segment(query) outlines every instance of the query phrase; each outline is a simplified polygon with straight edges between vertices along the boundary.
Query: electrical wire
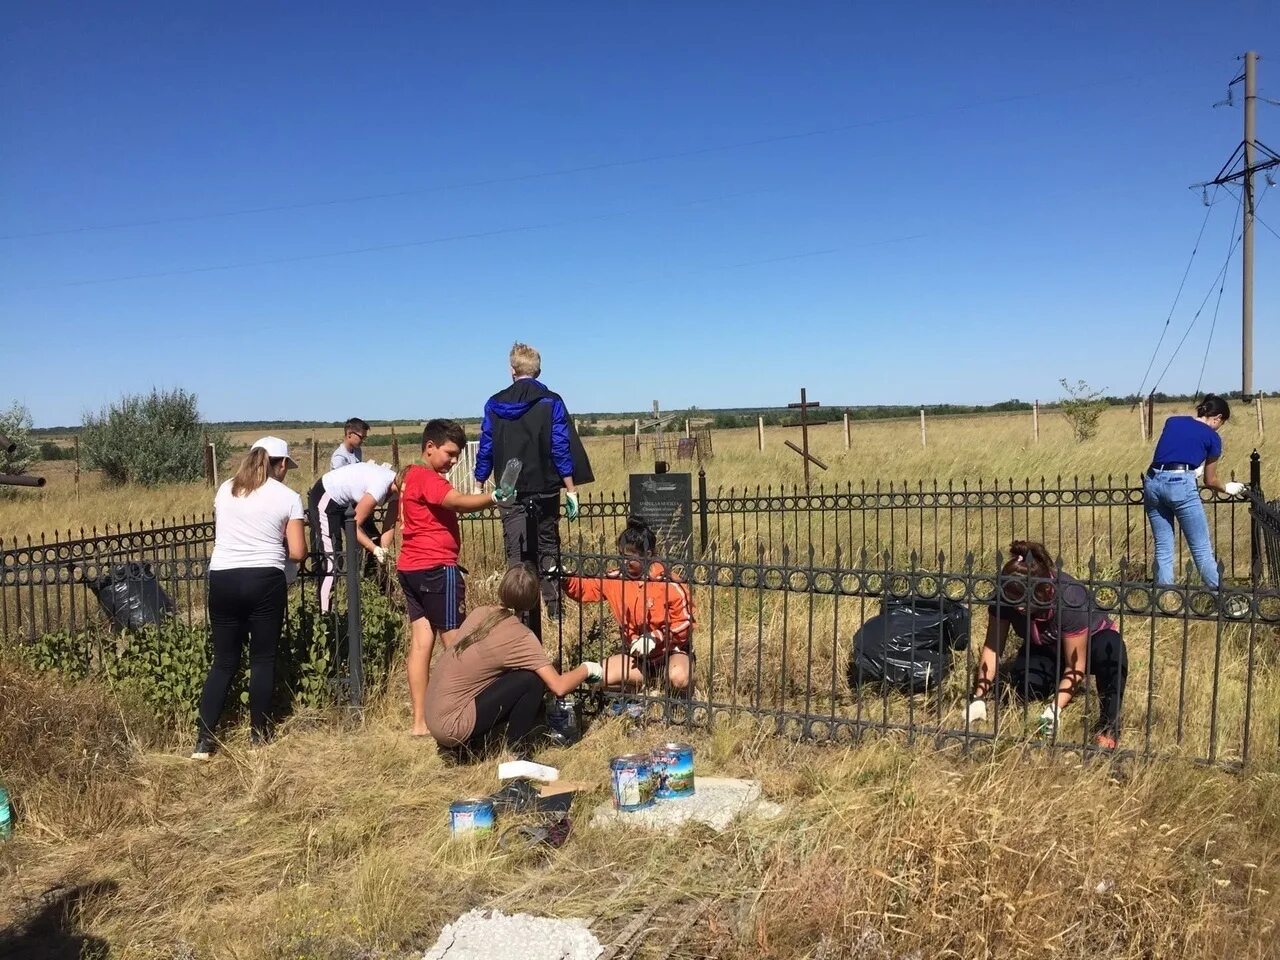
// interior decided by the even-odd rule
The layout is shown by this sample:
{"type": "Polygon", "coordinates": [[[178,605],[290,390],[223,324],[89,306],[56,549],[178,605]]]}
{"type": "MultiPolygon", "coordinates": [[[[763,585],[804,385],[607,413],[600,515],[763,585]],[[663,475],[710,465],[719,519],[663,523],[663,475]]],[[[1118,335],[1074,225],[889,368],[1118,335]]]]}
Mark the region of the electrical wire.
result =
{"type": "Polygon", "coordinates": [[[1147,379],[1151,372],[1171,323],[1172,318],[1183,292],[1202,239],[1217,196],[1216,186],[1213,196],[1206,205],[1206,212],[1178,288],[1147,367],[1136,395],[1141,398],[1144,392],[1147,379]]]}
{"type": "Polygon", "coordinates": [[[1170,357],[1152,387],[1152,394],[1156,391],[1185,343],[1213,293],[1215,288],[1224,286],[1230,263],[1242,240],[1242,232],[1237,232],[1233,223],[1228,253],[1223,265],[1215,276],[1214,280],[1199,307],[1189,322],[1187,327],[1170,357]]]}
{"type": "Polygon", "coordinates": [[[371,193],[306,201],[102,224],[95,224],[20,233],[0,234],[0,240],[28,239],[131,228],[194,222],[410,197],[443,191],[520,183],[536,180],[694,157],[831,135],[869,127],[903,123],[971,110],[1042,98],[1102,86],[1111,86],[1131,80],[1151,77],[1148,73],[1085,82],[1053,89],[984,99],[906,114],[866,119],[827,127],[638,157],[618,159],[503,177],[494,177],[395,191],[371,193]]]}

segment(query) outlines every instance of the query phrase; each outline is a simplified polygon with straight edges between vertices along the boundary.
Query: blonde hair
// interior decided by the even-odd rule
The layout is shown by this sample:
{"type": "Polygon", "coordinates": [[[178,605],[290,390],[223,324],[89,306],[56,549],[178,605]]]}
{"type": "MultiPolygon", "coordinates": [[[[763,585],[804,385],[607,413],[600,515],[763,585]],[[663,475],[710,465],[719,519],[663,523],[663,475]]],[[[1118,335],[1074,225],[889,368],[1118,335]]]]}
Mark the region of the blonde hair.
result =
{"type": "Polygon", "coordinates": [[[255,447],[249,451],[240,465],[232,481],[231,491],[233,496],[240,497],[253,492],[263,485],[269,477],[271,469],[279,460],[268,457],[266,450],[260,447],[255,447]]]}
{"type": "Polygon", "coordinates": [[[509,357],[510,366],[517,376],[538,377],[541,372],[541,360],[539,352],[531,346],[517,341],[511,349],[509,357]]]}
{"type": "Polygon", "coordinates": [[[539,598],[539,585],[538,576],[530,564],[522,563],[508,569],[499,586],[499,600],[502,605],[479,623],[473,631],[460,638],[450,650],[454,656],[459,656],[471,646],[486,639],[496,626],[522,612],[532,610],[539,598]]]}

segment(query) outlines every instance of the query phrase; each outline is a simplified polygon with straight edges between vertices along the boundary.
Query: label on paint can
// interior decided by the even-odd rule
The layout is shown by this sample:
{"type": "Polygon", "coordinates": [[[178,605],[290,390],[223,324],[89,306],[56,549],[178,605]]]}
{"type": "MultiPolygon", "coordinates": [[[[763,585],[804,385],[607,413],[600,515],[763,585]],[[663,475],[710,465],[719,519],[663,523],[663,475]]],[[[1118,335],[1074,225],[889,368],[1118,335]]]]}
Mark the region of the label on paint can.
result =
{"type": "Polygon", "coordinates": [[[665,743],[653,751],[654,773],[657,782],[655,795],[660,799],[672,799],[695,795],[695,783],[693,749],[691,745],[682,743],[665,743]]]}
{"type": "Polygon", "coordinates": [[[486,833],[494,830],[494,807],[490,800],[482,798],[473,798],[456,802],[450,805],[449,816],[451,834],[456,837],[474,833],[486,833]]]}
{"type": "Polygon", "coordinates": [[[643,753],[616,757],[610,760],[610,766],[614,808],[620,811],[628,812],[648,807],[652,804],[656,787],[651,757],[643,753]]]}

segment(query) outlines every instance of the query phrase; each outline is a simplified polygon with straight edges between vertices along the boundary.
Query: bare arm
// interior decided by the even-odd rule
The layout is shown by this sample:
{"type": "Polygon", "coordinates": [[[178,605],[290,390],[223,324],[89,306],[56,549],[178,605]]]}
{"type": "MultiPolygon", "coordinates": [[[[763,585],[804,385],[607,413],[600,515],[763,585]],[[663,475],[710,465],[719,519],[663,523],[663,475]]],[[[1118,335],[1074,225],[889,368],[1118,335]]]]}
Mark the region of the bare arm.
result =
{"type": "Polygon", "coordinates": [[[977,678],[972,695],[972,699],[984,699],[989,695],[997,672],[1000,655],[1009,630],[1009,622],[990,615],[988,622],[986,639],[981,654],[977,678]]]}
{"type": "Polygon", "coordinates": [[[462,494],[456,490],[452,490],[443,498],[442,505],[448,509],[461,513],[473,512],[484,509],[496,503],[492,493],[468,494],[462,494]]]}
{"type": "Polygon", "coordinates": [[[1217,478],[1216,467],[1219,458],[1215,457],[1205,461],[1204,468],[1203,482],[1204,486],[1212,489],[1220,493],[1226,494],[1224,484],[1217,478]]]}
{"type": "Polygon", "coordinates": [[[547,665],[537,670],[536,674],[550,691],[557,696],[563,696],[577,688],[587,681],[588,673],[585,665],[580,665],[566,673],[560,674],[553,665],[547,665]]]}
{"type": "Polygon", "coordinates": [[[1079,684],[1084,678],[1084,668],[1088,645],[1088,630],[1083,630],[1076,633],[1068,634],[1063,637],[1062,644],[1063,670],[1058,691],[1054,703],[1060,711],[1070,703],[1079,684]]]}
{"type": "Polygon", "coordinates": [[[356,504],[355,515],[356,539],[364,549],[372,553],[378,545],[363,531],[363,527],[368,521],[377,505],[375,498],[366,492],[356,504]]]}
{"type": "Polygon", "coordinates": [[[563,485],[568,492],[575,492],[576,488],[573,476],[567,476],[562,479],[563,485]]]}
{"type": "Polygon", "coordinates": [[[295,563],[301,563],[306,557],[308,552],[303,523],[301,519],[287,521],[285,539],[288,558],[295,563]]]}

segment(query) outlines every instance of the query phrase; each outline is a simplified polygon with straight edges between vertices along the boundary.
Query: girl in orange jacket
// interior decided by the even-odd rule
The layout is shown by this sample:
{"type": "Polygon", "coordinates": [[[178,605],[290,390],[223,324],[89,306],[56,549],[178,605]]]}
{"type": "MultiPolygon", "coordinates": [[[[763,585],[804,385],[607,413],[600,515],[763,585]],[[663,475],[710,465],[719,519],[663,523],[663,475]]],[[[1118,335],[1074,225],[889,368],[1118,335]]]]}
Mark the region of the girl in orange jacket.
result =
{"type": "Polygon", "coordinates": [[[691,673],[690,637],[694,623],[690,590],[686,584],[667,575],[662,563],[655,559],[657,539],[653,530],[640,518],[630,517],[618,540],[619,551],[624,559],[621,570],[598,577],[568,577],[563,582],[564,593],[582,603],[606,601],[621,630],[621,651],[604,661],[604,686],[616,689],[634,689],[642,687],[652,676],[665,676],[672,689],[681,690],[688,687],[691,673]]]}

